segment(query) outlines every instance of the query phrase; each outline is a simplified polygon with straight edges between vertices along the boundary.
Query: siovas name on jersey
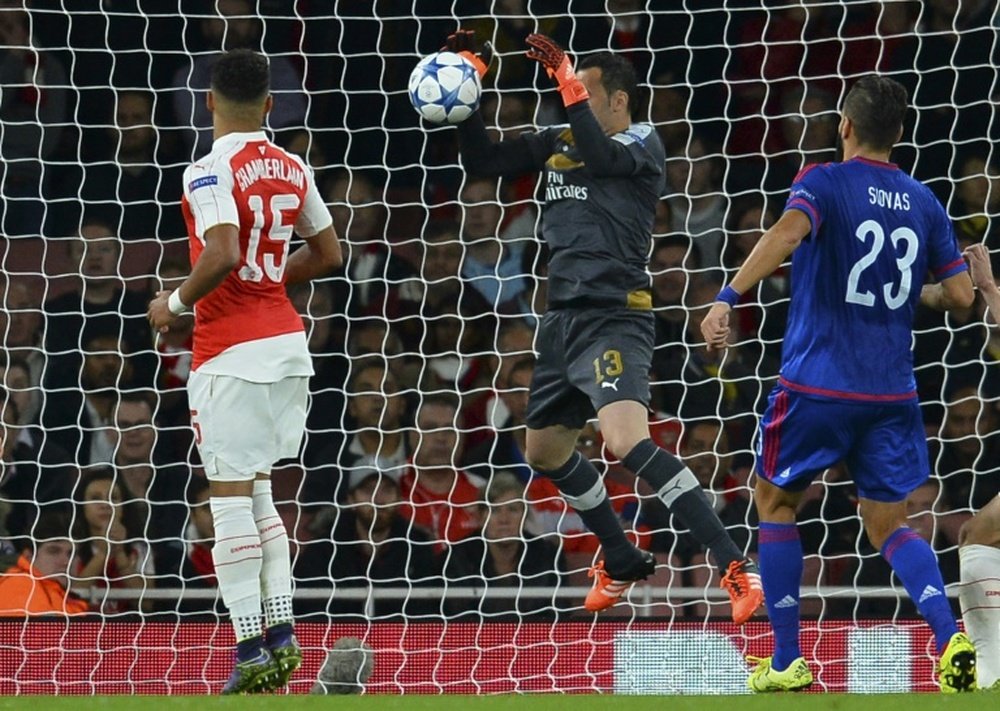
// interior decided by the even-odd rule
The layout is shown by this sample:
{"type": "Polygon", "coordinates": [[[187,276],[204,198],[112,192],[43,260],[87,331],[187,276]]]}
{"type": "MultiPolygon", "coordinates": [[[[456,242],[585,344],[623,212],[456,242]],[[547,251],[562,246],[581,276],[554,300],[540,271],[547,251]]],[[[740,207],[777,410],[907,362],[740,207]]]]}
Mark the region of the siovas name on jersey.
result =
{"type": "Polygon", "coordinates": [[[908,193],[901,193],[893,191],[889,191],[872,186],[868,186],[869,203],[881,207],[898,210],[910,211],[910,199],[908,193]]]}
{"type": "Polygon", "coordinates": [[[552,202],[567,199],[584,200],[588,200],[588,187],[571,184],[565,184],[563,174],[558,172],[550,171],[547,174],[547,183],[545,192],[546,202],[552,202]]]}

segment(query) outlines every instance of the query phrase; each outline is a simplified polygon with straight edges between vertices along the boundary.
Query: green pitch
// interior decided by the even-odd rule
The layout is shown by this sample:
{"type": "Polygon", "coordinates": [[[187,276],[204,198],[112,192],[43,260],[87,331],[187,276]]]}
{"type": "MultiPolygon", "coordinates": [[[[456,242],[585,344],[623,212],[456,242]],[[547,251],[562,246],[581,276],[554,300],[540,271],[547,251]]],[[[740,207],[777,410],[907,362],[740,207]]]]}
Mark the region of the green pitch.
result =
{"type": "Polygon", "coordinates": [[[8,697],[0,699],[0,710],[27,709],[34,711],[132,711],[145,708],[166,711],[281,711],[285,709],[300,711],[452,711],[579,711],[615,709],[619,711],[811,711],[825,710],[844,711],[932,711],[994,707],[1000,696],[989,692],[947,697],[935,694],[857,695],[835,694],[809,694],[762,696],[668,696],[652,697],[596,695],[529,695],[484,697],[454,696],[262,696],[231,698],[190,696],[182,697],[8,697]]]}

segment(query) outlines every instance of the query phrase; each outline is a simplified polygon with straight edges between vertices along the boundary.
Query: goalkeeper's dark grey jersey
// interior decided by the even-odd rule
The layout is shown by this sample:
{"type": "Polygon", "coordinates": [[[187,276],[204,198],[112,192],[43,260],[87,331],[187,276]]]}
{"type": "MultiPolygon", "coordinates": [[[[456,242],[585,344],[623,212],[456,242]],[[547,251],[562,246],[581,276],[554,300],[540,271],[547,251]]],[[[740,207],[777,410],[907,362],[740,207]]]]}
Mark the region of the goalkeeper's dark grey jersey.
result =
{"type": "Polygon", "coordinates": [[[604,134],[585,101],[568,108],[570,125],[552,127],[497,144],[490,143],[478,114],[460,126],[463,162],[469,172],[494,175],[513,175],[534,171],[544,171],[542,234],[550,250],[548,284],[549,308],[584,306],[626,306],[650,309],[650,278],[647,267],[656,202],[664,191],[664,148],[654,128],[648,124],[633,124],[625,131],[610,137],[604,134]]]}

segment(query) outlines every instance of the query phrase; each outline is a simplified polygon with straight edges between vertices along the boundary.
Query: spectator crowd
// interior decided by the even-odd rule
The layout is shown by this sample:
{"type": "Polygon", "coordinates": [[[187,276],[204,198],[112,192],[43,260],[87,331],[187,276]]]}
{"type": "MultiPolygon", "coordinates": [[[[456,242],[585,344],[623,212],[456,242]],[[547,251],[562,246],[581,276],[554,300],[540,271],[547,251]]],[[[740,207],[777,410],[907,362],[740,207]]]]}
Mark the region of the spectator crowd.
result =
{"type": "MultiPolygon", "coordinates": [[[[288,290],[305,323],[314,360],[308,432],[300,457],[274,468],[275,497],[292,539],[297,588],[333,591],[296,600],[301,615],[473,619],[549,619],[583,613],[559,587],[584,584],[598,544],[550,483],[525,463],[525,414],[538,319],[545,309],[547,249],[538,239],[536,183],[466,179],[458,166],[453,131],[422,131],[401,90],[416,57],[437,50],[456,21],[422,0],[401,16],[393,3],[259,2],[180,3],[186,17],[151,19],[148,0],[85,0],[72,16],[52,11],[60,3],[1,1],[0,6],[0,233],[4,244],[0,355],[0,616],[34,614],[164,615],[216,610],[216,599],[151,600],[140,593],[153,588],[214,588],[207,485],[197,457],[184,388],[190,367],[191,320],[154,339],[144,315],[152,293],[177,283],[189,270],[180,201],[182,168],[212,145],[204,96],[211,59],[221,50],[244,46],[270,54],[275,101],[268,129],[314,169],[345,250],[345,266],[329,280],[288,290]],[[384,588],[487,588],[487,596],[381,596],[384,588]]],[[[565,120],[522,52],[523,37],[534,30],[550,34],[576,54],[610,48],[632,59],[645,86],[640,120],[653,122],[667,148],[667,190],[656,213],[650,267],[657,332],[650,419],[654,438],[690,465],[737,541],[753,553],[757,521],[750,500],[754,428],[776,377],[792,273],[783,268],[745,296],[733,316],[734,345],[724,353],[706,351],[698,329],[704,311],[780,212],[792,178],[805,164],[833,160],[840,99],[852,76],[887,71],[908,85],[913,108],[896,161],[934,190],[953,218],[960,247],[982,242],[1000,256],[1000,169],[990,148],[1000,130],[992,104],[1000,95],[998,17],[991,1],[786,5],[762,11],[757,3],[709,3],[699,12],[649,11],[637,0],[560,1],[566,12],[533,18],[531,0],[461,3],[462,24],[491,39],[498,53],[482,99],[488,126],[503,135],[565,120]]],[[[1000,332],[987,326],[980,299],[964,314],[919,311],[913,353],[933,465],[931,480],[911,498],[911,524],[941,555],[946,581],[956,581],[958,530],[1000,487],[1000,332]]],[[[890,586],[892,572],[861,535],[850,473],[838,466],[811,486],[800,511],[808,584],[890,586]]],[[[658,556],[657,584],[713,587],[708,562],[653,495],[619,464],[592,423],[579,435],[578,449],[601,469],[615,509],[635,540],[658,556]]],[[[912,615],[892,602],[864,599],[826,607],[825,615],[912,615]]],[[[676,600],[673,615],[714,615],[711,602],[676,600]]]]}

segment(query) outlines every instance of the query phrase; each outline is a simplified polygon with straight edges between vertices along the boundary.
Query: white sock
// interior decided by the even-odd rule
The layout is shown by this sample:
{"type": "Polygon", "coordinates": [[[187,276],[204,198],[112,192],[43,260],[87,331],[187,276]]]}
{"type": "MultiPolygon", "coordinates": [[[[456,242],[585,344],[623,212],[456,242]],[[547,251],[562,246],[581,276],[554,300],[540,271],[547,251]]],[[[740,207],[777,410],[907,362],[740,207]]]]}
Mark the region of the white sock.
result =
{"type": "Polygon", "coordinates": [[[982,688],[987,688],[1000,679],[1000,549],[982,545],[966,545],[959,548],[960,566],[960,576],[959,597],[965,629],[976,648],[977,656],[978,684],[982,688]]]}
{"type": "Polygon", "coordinates": [[[215,570],[223,600],[230,613],[237,640],[240,641],[261,635],[261,593],[259,581],[262,557],[260,536],[254,523],[251,497],[226,496],[222,497],[210,497],[209,501],[215,527],[216,541],[212,551],[215,570]]]}
{"type": "Polygon", "coordinates": [[[253,491],[253,515],[260,538],[263,557],[263,562],[260,573],[260,585],[267,628],[284,623],[291,623],[293,619],[292,609],[291,568],[289,545],[286,528],[275,507],[272,496],[270,479],[255,479],[253,491]]]}

